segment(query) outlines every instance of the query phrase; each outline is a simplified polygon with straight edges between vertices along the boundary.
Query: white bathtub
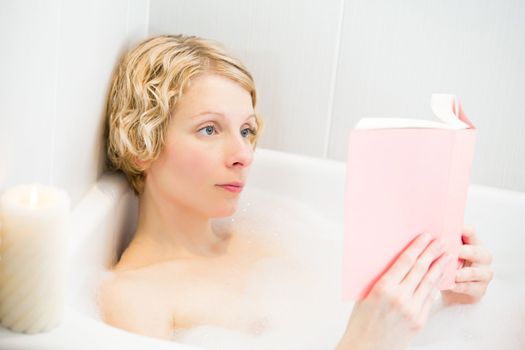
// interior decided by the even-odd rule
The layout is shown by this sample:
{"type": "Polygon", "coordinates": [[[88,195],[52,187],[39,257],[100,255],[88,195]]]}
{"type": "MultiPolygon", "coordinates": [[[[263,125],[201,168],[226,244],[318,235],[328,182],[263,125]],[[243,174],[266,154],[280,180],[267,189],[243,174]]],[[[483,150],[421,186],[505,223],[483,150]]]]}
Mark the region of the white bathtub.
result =
{"type": "MultiPolygon", "coordinates": [[[[70,235],[68,296],[65,317],[61,325],[51,332],[33,335],[17,334],[0,327],[0,349],[91,349],[115,348],[138,349],[202,349],[195,347],[151,338],[127,332],[104,324],[95,317],[91,293],[94,285],[102,272],[115,261],[117,252],[126,240],[125,232],[132,232],[136,202],[123,177],[113,174],[104,174],[74,209],[72,217],[72,229],[70,235]]],[[[456,310],[468,312],[489,310],[493,316],[505,318],[504,314],[498,315],[499,301],[503,303],[502,314],[509,303],[515,303],[514,309],[516,322],[503,332],[487,330],[487,349],[525,349],[525,304],[517,295],[525,296],[525,262],[523,258],[525,245],[525,193],[473,185],[469,189],[465,222],[476,226],[478,234],[494,256],[495,278],[482,303],[464,308],[460,306],[456,310]],[[505,301],[498,297],[506,294],[505,301]],[[504,292],[512,287],[511,293],[504,292]]],[[[303,201],[329,218],[342,223],[343,218],[345,163],[302,156],[258,148],[247,185],[288,196],[303,201]],[[324,186],[311,186],[321,181],[324,186]]],[[[438,322],[451,326],[452,330],[443,332],[436,330],[416,339],[413,348],[464,349],[467,337],[461,329],[464,325],[450,314],[435,315],[434,324],[429,319],[429,329],[436,329],[438,322]],[[436,343],[434,348],[429,342],[436,343]]]]}

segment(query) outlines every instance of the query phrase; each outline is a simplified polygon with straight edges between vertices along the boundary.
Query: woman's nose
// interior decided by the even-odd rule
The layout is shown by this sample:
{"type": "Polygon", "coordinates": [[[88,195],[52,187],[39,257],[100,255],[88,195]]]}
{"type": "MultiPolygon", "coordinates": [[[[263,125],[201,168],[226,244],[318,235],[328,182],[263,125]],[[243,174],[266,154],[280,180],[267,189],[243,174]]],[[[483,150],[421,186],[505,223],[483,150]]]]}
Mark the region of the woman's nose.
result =
{"type": "Polygon", "coordinates": [[[229,166],[241,166],[246,167],[250,165],[252,161],[253,157],[253,145],[248,139],[243,137],[239,135],[239,136],[231,138],[230,143],[228,148],[227,159],[229,166]]]}

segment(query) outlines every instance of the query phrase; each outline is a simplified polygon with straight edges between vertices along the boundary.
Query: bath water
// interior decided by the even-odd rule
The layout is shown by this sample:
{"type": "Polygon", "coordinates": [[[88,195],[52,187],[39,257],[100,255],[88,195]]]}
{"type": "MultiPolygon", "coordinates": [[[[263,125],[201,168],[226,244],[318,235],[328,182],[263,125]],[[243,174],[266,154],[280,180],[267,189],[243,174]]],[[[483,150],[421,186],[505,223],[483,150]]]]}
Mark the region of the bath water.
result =
{"type": "Polygon", "coordinates": [[[257,309],[262,310],[260,329],[253,329],[250,333],[213,326],[200,326],[187,330],[176,331],[173,340],[182,343],[196,345],[212,349],[333,349],[344,332],[353,303],[342,303],[340,279],[342,264],[342,248],[341,241],[343,233],[341,224],[328,220],[303,203],[281,196],[271,194],[255,189],[246,188],[239,200],[237,211],[232,217],[213,220],[213,227],[220,230],[230,230],[237,234],[252,237],[257,242],[267,242],[280,247],[287,254],[264,258],[258,261],[250,275],[243,302],[259,304],[257,309]]]}
{"type": "MultiPolygon", "coordinates": [[[[264,306],[267,322],[258,336],[212,326],[202,326],[174,333],[174,341],[215,349],[334,349],[345,329],[353,304],[341,301],[343,223],[327,219],[305,203],[259,190],[246,188],[239,201],[237,212],[230,218],[217,219],[214,223],[233,229],[236,233],[250,235],[262,235],[259,239],[279,242],[289,253],[289,259],[269,258],[261,260],[251,275],[251,285],[245,297],[264,306]]],[[[515,349],[525,349],[525,287],[503,274],[496,274],[485,296],[479,304],[445,306],[439,295],[434,304],[425,328],[416,336],[409,349],[515,349]]],[[[510,263],[507,271],[510,277],[517,271],[510,263]]]]}
{"type": "MultiPolygon", "coordinates": [[[[256,303],[263,312],[260,323],[251,326],[250,332],[238,331],[215,326],[200,326],[185,330],[177,330],[173,335],[173,341],[213,349],[306,349],[334,349],[345,329],[353,304],[341,301],[343,223],[328,219],[304,203],[282,196],[251,188],[246,188],[239,201],[236,213],[231,217],[213,220],[214,228],[231,230],[238,234],[247,235],[261,242],[277,243],[287,252],[286,256],[279,256],[260,259],[251,273],[243,302],[256,303]]],[[[515,275],[525,273],[524,267],[517,267],[510,262],[500,261],[495,267],[495,276],[484,298],[479,304],[446,306],[442,304],[439,294],[434,304],[425,327],[416,337],[408,349],[462,349],[525,349],[525,285],[515,275]]]]}

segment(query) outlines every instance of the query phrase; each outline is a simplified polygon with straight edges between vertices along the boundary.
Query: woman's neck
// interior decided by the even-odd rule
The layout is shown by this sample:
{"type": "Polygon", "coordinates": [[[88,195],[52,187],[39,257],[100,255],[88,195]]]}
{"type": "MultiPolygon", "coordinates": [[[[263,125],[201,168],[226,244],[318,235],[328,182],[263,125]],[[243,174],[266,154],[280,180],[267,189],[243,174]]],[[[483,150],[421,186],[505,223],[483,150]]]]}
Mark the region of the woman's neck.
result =
{"type": "Polygon", "coordinates": [[[155,198],[146,191],[139,198],[139,217],[137,229],[131,243],[124,253],[118,265],[139,267],[181,258],[195,258],[218,257],[226,254],[232,234],[214,232],[209,218],[181,204],[172,202],[166,202],[159,198],[155,198]]]}

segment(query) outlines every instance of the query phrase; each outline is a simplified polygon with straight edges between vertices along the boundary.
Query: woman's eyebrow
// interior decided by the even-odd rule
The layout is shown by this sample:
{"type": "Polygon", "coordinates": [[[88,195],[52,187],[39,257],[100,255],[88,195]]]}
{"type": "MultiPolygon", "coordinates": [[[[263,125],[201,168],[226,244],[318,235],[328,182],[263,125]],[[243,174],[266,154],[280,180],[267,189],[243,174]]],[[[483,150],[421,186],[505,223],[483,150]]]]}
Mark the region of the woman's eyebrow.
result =
{"type": "MultiPolygon", "coordinates": [[[[203,115],[210,114],[216,115],[222,118],[223,119],[225,119],[225,117],[223,113],[214,111],[205,111],[198,113],[199,114],[193,116],[192,119],[196,119],[198,117],[203,115]]],[[[256,116],[255,114],[251,114],[245,119],[247,120],[251,118],[256,118],[256,116]]]]}

